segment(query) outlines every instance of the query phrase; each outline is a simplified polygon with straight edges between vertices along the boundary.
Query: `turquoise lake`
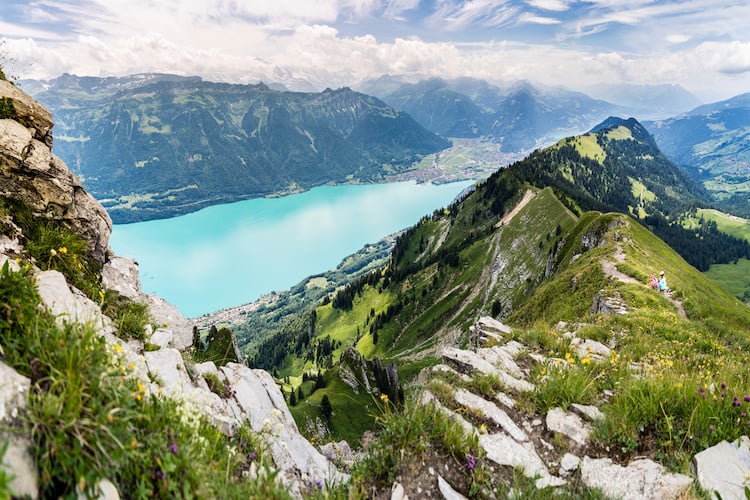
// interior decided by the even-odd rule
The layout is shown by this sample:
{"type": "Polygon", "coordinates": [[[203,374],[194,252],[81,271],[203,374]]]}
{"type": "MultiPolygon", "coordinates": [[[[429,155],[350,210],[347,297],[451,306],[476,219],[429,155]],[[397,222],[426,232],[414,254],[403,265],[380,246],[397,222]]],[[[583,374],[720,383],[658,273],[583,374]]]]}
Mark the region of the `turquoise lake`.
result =
{"type": "Polygon", "coordinates": [[[223,308],[253,302],[268,292],[288,289],[306,277],[335,268],[341,260],[366,245],[414,224],[423,216],[449,204],[472,180],[450,184],[436,185],[411,182],[365,185],[321,186],[303,193],[279,198],[262,198],[215,206],[174,218],[114,226],[109,243],[117,255],[136,259],[139,264],[143,292],[159,295],[176,306],[186,317],[194,317],[223,308]]]}

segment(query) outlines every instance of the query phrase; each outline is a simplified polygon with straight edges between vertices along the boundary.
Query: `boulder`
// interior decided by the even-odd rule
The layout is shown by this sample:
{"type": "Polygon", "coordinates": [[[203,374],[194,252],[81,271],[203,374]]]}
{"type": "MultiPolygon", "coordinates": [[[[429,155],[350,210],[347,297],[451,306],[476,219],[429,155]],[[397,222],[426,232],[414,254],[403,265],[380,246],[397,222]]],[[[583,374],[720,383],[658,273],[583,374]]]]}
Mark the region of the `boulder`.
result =
{"type": "Polygon", "coordinates": [[[548,429],[553,432],[557,432],[564,435],[579,445],[584,446],[588,443],[589,437],[593,430],[591,426],[583,421],[580,417],[572,413],[567,412],[560,408],[553,408],[546,414],[546,425],[548,429]]]}
{"type": "Polygon", "coordinates": [[[38,272],[35,278],[38,292],[44,304],[51,313],[56,316],[59,323],[75,323],[88,324],[97,330],[111,332],[115,330],[109,318],[102,314],[98,305],[75,288],[71,291],[64,276],[56,270],[38,272]]]}
{"type": "Polygon", "coordinates": [[[521,467],[525,476],[529,478],[536,478],[536,485],[538,489],[550,486],[561,486],[565,481],[550,474],[546,466],[537,453],[531,441],[520,443],[506,434],[498,433],[479,435],[479,444],[485,451],[486,457],[499,465],[514,467],[521,467]]]}
{"type": "Polygon", "coordinates": [[[161,297],[154,295],[143,295],[142,300],[147,304],[150,314],[154,320],[158,327],[169,329],[173,334],[172,346],[180,350],[183,350],[191,346],[193,338],[192,331],[192,322],[186,319],[175,306],[169,303],[161,297]]]}
{"type": "Polygon", "coordinates": [[[745,488],[750,488],[750,438],[743,436],[736,441],[732,442],[723,441],[695,455],[692,462],[692,469],[702,489],[709,493],[712,497],[716,496],[726,500],[746,500],[745,488]]]}
{"type": "Polygon", "coordinates": [[[126,297],[133,300],[137,300],[141,295],[141,289],[138,265],[135,259],[113,256],[104,264],[102,271],[102,286],[107,289],[113,290],[126,297]]]}
{"type": "Polygon", "coordinates": [[[668,498],[677,498],[684,494],[692,483],[692,479],[682,474],[669,473],[663,466],[649,459],[641,459],[633,461],[626,467],[615,464],[608,458],[595,459],[584,457],[581,467],[581,479],[588,488],[600,488],[607,497],[618,498],[624,500],[660,500],[668,498]]]}

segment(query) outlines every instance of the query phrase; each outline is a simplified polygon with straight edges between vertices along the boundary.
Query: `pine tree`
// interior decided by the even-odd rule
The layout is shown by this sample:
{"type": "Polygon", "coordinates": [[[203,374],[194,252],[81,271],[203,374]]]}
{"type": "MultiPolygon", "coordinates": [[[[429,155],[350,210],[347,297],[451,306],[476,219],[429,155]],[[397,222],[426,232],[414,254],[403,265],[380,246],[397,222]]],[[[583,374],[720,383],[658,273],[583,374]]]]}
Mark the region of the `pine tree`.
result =
{"type": "Polygon", "coordinates": [[[332,406],[329,399],[327,395],[324,395],[321,401],[321,415],[328,423],[332,415],[332,406]]]}

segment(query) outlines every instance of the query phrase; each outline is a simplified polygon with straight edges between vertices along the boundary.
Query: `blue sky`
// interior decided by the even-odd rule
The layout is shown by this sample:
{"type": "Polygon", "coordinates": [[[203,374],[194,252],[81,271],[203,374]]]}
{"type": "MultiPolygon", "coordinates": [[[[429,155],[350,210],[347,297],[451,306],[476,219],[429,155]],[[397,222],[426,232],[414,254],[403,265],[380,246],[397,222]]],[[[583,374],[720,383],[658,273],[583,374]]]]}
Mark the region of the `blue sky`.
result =
{"type": "Polygon", "coordinates": [[[320,88],[358,85],[363,79],[384,74],[403,74],[412,78],[472,76],[496,83],[524,79],[537,83],[580,89],[601,83],[680,84],[706,102],[750,91],[750,2],[746,0],[477,0],[462,2],[444,0],[5,0],[0,15],[0,51],[11,74],[21,78],[52,78],[64,72],[97,76],[117,76],[142,72],[160,72],[202,76],[208,80],[247,83],[283,81],[293,88],[298,81],[320,88]]]}

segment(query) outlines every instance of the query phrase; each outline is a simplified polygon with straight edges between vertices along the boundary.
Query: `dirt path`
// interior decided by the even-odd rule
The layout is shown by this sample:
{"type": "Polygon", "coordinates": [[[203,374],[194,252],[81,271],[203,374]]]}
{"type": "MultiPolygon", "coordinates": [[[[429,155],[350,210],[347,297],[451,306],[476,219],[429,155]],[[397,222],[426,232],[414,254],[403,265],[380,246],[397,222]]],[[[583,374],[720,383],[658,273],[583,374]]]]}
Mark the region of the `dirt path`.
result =
{"type": "Polygon", "coordinates": [[[531,199],[535,196],[535,192],[529,189],[525,193],[521,201],[496,224],[495,227],[499,227],[506,224],[521,210],[526,206],[531,199]]]}
{"type": "MultiPolygon", "coordinates": [[[[621,263],[625,261],[625,254],[620,244],[618,243],[614,257],[617,262],[613,262],[605,260],[601,261],[602,270],[606,276],[614,278],[622,282],[629,283],[635,283],[642,284],[641,282],[634,278],[619,271],[616,267],[617,263],[621,263]]],[[[672,297],[671,295],[667,294],[666,297],[674,304],[677,309],[678,315],[683,318],[687,318],[687,316],[683,305],[681,301],[672,297]]]]}

